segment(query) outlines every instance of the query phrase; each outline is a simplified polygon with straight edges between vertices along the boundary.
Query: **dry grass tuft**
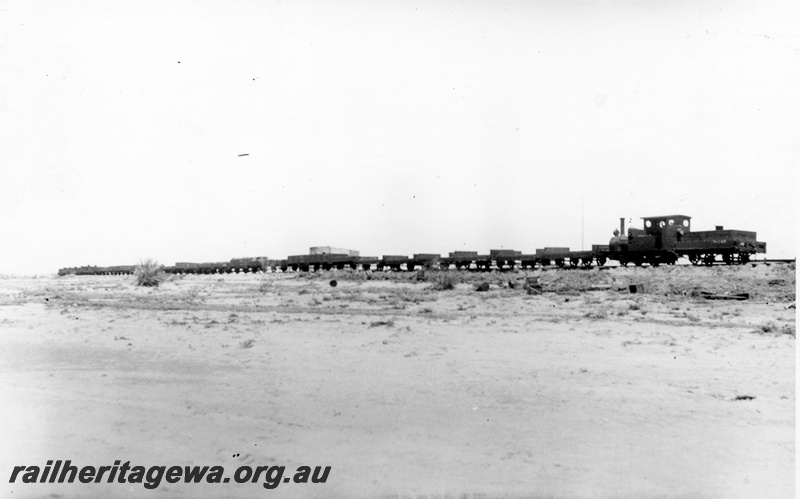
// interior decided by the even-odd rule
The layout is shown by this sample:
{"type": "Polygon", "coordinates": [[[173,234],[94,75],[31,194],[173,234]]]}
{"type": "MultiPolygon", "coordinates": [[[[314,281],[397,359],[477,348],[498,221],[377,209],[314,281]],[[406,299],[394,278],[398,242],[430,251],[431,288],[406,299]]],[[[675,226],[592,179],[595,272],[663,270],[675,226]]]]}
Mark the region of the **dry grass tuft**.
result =
{"type": "Polygon", "coordinates": [[[759,334],[784,335],[788,335],[794,337],[796,336],[796,331],[794,326],[787,324],[779,325],[771,321],[752,331],[752,333],[759,334]]]}
{"type": "Polygon", "coordinates": [[[584,313],[584,317],[591,319],[604,319],[608,318],[608,312],[605,308],[601,308],[584,313]]]}
{"type": "Polygon", "coordinates": [[[438,291],[453,290],[457,284],[462,282],[462,276],[457,272],[446,270],[436,270],[422,269],[417,272],[416,279],[418,281],[427,282],[432,284],[431,290],[438,291]]]}
{"type": "Polygon", "coordinates": [[[263,294],[268,292],[272,292],[274,289],[273,282],[264,275],[262,275],[260,279],[259,284],[258,291],[263,294]]]}
{"type": "Polygon", "coordinates": [[[393,319],[389,319],[389,320],[376,321],[370,322],[369,328],[370,326],[370,328],[382,326],[389,327],[394,327],[395,323],[393,319]]]}
{"type": "Polygon", "coordinates": [[[156,261],[150,258],[147,258],[139,263],[136,267],[134,273],[137,286],[154,287],[159,286],[165,279],[165,275],[163,271],[163,266],[156,261]]]}

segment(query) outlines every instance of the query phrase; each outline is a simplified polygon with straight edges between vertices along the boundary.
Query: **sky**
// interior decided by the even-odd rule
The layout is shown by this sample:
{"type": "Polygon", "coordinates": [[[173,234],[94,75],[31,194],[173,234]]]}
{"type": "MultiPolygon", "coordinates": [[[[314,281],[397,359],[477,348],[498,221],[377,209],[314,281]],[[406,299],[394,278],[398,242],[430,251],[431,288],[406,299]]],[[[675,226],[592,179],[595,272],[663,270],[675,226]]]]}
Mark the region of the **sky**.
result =
{"type": "Polygon", "coordinates": [[[248,256],[283,258],[326,245],[355,249],[370,256],[507,248],[530,253],[547,245],[581,249],[608,242],[621,217],[638,228],[643,216],[682,214],[692,216],[692,230],[711,230],[716,225],[757,232],[772,258],[793,258],[796,250],[798,161],[800,157],[800,5],[793,1],[228,1],[112,2],[88,0],[55,2],[10,0],[0,4],[0,274],[48,274],[66,266],[133,264],[146,257],[165,263],[222,261],[248,256]]]}

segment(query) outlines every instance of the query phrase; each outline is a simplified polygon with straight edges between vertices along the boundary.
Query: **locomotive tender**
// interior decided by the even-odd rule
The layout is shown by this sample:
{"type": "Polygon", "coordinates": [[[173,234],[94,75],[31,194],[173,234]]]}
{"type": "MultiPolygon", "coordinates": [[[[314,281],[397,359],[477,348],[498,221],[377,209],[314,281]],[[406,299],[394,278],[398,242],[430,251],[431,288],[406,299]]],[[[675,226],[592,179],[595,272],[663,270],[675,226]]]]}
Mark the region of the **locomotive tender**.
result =
{"type": "MultiPolygon", "coordinates": [[[[546,247],[529,254],[507,249],[493,249],[487,254],[470,251],[454,251],[444,257],[439,254],[421,253],[409,257],[405,255],[386,255],[379,257],[360,256],[357,251],[326,247],[313,247],[309,254],[290,256],[282,261],[264,257],[236,258],[228,262],[191,263],[182,261],[163,269],[166,273],[183,274],[204,274],[270,271],[277,272],[346,269],[412,271],[419,267],[488,270],[495,268],[500,270],[517,268],[530,269],[552,265],[559,267],[590,267],[594,264],[602,266],[611,259],[624,267],[631,263],[637,266],[647,265],[655,267],[661,264],[675,264],[682,256],[695,265],[703,264],[709,266],[720,260],[728,265],[747,263],[754,254],[766,252],[766,243],[757,241],[755,231],[727,230],[718,225],[713,231],[691,232],[691,217],[683,215],[643,217],[643,229],[631,228],[625,233],[624,218],[620,219],[620,229],[615,231],[608,245],[593,245],[590,251],[573,251],[564,247],[546,247]]],[[[104,267],[91,266],[63,268],[58,271],[59,275],[86,275],[133,274],[135,265],[104,267]]]]}

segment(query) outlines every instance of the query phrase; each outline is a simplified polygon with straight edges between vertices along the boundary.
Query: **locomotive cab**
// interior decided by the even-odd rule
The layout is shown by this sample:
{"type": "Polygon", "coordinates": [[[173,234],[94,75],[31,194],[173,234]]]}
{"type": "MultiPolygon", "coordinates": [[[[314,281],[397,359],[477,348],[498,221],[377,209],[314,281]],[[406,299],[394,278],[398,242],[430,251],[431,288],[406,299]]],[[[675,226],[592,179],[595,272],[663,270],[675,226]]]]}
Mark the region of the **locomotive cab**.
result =
{"type": "Polygon", "coordinates": [[[683,215],[668,215],[670,216],[647,217],[643,217],[644,223],[644,230],[631,229],[628,236],[629,241],[635,242],[632,249],[674,250],[678,242],[682,241],[685,235],[691,231],[691,217],[683,215]]]}

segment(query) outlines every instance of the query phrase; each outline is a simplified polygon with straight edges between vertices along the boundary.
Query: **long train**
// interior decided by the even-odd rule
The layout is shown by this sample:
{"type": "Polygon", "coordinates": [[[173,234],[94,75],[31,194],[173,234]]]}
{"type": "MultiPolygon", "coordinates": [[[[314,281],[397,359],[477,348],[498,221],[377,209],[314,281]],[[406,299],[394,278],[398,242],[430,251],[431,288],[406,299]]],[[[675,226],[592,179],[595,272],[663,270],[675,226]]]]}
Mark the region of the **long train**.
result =
{"type": "MultiPolygon", "coordinates": [[[[386,255],[379,257],[366,257],[347,250],[313,251],[309,254],[290,256],[286,259],[278,260],[261,257],[233,259],[229,262],[194,263],[180,262],[162,269],[168,274],[200,274],[254,272],[277,272],[346,269],[412,271],[418,268],[501,270],[518,268],[529,269],[553,265],[557,267],[587,268],[596,265],[603,266],[609,261],[615,261],[624,266],[631,264],[638,266],[647,265],[655,267],[661,264],[674,265],[681,257],[686,258],[694,265],[713,265],[716,261],[730,265],[747,263],[753,254],[766,253],[766,243],[757,241],[756,232],[725,229],[719,225],[712,231],[691,232],[691,217],[682,215],[643,217],[643,229],[630,228],[625,236],[624,218],[620,219],[620,229],[615,231],[608,245],[592,245],[592,250],[576,251],[561,247],[548,247],[529,253],[507,249],[495,249],[486,254],[470,251],[456,251],[444,256],[438,254],[386,255]]],[[[82,275],[134,274],[135,265],[106,267],[90,266],[61,268],[58,275],[82,275]]]]}

